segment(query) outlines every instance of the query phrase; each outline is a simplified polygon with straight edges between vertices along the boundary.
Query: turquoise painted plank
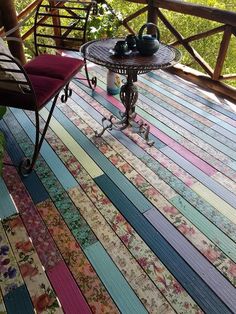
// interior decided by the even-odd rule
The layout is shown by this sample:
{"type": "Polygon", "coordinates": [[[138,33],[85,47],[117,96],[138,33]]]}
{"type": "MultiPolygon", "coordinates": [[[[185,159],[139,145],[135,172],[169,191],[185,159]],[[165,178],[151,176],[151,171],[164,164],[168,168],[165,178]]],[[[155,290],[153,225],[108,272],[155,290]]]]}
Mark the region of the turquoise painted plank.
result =
{"type": "MultiPolygon", "coordinates": [[[[66,190],[70,189],[78,185],[78,183],[71,174],[46,141],[44,141],[40,152],[42,156],[52,170],[59,181],[66,190]]],[[[28,117],[26,115],[22,110],[15,109],[11,109],[16,118],[23,128],[33,143],[35,139],[35,127],[28,117]]]]}
{"type": "Polygon", "coordinates": [[[236,114],[232,112],[231,112],[219,105],[212,102],[205,98],[201,96],[200,97],[199,91],[196,95],[193,91],[193,89],[186,89],[186,87],[182,87],[177,81],[175,82],[169,80],[153,72],[149,72],[147,75],[155,79],[156,80],[161,82],[174,89],[175,90],[177,90],[183,94],[194,99],[203,104],[227,116],[235,120],[236,120],[236,114]]]}
{"type": "Polygon", "coordinates": [[[203,110],[196,107],[189,102],[186,101],[177,96],[176,96],[157,85],[149,81],[143,77],[141,76],[139,76],[139,80],[141,81],[150,87],[154,88],[154,89],[171,99],[179,103],[189,109],[203,116],[213,122],[217,124],[222,126],[230,131],[235,134],[236,134],[236,128],[224,121],[203,110]]]}
{"type": "Polygon", "coordinates": [[[95,243],[85,249],[85,253],[96,271],[98,275],[107,289],[109,293],[118,307],[122,314],[147,314],[147,311],[128,283],[118,269],[112,260],[106,252],[100,243],[95,243]]]}
{"type": "Polygon", "coordinates": [[[27,289],[25,285],[22,286],[15,289],[14,289],[5,296],[4,297],[4,301],[7,311],[8,314],[35,314],[35,312],[27,289]]]}
{"type": "Polygon", "coordinates": [[[207,237],[209,239],[217,246],[227,255],[236,263],[236,243],[228,237],[218,228],[199,212],[196,208],[191,205],[179,195],[177,195],[168,201],[174,206],[207,237]]]}
{"type": "Polygon", "coordinates": [[[16,207],[12,199],[11,198],[7,188],[1,176],[0,178],[0,218],[3,219],[8,217],[16,213],[17,212],[16,207]]]}
{"type": "Polygon", "coordinates": [[[54,112],[54,116],[59,122],[71,135],[86,152],[98,165],[102,170],[102,171],[108,175],[111,179],[120,189],[133,203],[141,212],[147,211],[146,210],[151,207],[151,203],[144,197],[142,193],[138,191],[128,179],[108,160],[90,140],[57,108],[55,108],[54,112]]]}

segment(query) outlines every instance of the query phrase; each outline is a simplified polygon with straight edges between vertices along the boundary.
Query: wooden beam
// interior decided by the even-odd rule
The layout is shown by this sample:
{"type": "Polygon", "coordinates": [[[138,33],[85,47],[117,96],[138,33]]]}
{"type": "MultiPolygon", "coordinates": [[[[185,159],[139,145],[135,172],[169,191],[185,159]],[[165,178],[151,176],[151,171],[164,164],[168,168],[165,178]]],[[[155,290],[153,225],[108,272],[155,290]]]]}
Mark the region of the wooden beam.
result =
{"type": "MultiPolygon", "coordinates": [[[[178,0],[152,0],[152,6],[157,8],[161,8],[180,13],[196,16],[221,23],[230,25],[236,27],[236,12],[218,9],[213,7],[196,4],[185,2],[178,0]]],[[[125,0],[127,1],[137,3],[141,3],[145,4],[148,2],[145,0],[125,0]]]]}
{"type": "Polygon", "coordinates": [[[231,26],[229,26],[227,25],[224,32],[220,47],[217,60],[215,67],[215,70],[213,75],[213,79],[218,80],[222,71],[225,59],[229,45],[230,40],[232,32],[231,30],[231,26]]]}
{"type": "MultiPolygon", "coordinates": [[[[4,28],[5,32],[6,32],[12,29],[17,26],[18,22],[17,18],[16,13],[14,2],[13,0],[8,0],[6,1],[0,1],[0,10],[2,13],[2,21],[4,28]]],[[[17,58],[24,65],[26,61],[22,42],[16,41],[9,41],[8,44],[10,50],[13,56],[17,58]]],[[[21,37],[19,29],[17,29],[9,36],[14,37],[21,39],[21,37]]]]}

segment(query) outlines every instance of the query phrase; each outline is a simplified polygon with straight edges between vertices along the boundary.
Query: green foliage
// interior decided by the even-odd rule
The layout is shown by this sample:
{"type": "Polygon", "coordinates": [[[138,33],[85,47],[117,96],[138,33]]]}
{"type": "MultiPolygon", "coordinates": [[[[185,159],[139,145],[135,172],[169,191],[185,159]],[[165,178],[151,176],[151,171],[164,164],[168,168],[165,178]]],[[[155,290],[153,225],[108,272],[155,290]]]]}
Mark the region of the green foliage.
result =
{"type": "Polygon", "coordinates": [[[110,37],[114,37],[117,33],[118,32],[118,28],[120,25],[121,14],[120,13],[110,9],[105,3],[99,3],[98,6],[98,14],[96,15],[91,15],[88,24],[88,31],[87,38],[88,40],[101,39],[110,37]]]}

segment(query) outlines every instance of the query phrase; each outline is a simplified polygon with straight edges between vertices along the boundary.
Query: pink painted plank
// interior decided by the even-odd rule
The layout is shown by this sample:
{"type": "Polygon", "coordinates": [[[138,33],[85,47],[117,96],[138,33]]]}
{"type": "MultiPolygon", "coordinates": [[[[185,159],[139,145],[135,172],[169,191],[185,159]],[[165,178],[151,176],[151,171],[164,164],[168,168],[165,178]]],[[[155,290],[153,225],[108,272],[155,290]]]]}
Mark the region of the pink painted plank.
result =
{"type": "Polygon", "coordinates": [[[92,312],[83,295],[76,283],[70,272],[63,261],[62,261],[54,267],[47,271],[47,274],[59,299],[60,302],[65,313],[72,314],[91,314],[92,312]]]}

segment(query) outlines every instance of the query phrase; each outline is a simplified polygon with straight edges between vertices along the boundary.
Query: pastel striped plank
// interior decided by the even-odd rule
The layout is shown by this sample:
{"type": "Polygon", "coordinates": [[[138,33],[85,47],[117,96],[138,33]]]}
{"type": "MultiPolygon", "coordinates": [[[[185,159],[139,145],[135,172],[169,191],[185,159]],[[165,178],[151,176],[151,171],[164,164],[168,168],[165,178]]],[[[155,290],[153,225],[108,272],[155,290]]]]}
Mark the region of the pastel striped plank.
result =
{"type": "MultiPolygon", "coordinates": [[[[173,149],[177,150],[187,159],[194,163],[201,169],[205,172],[210,175],[212,175],[215,173],[215,169],[195,155],[190,151],[175,141],[178,138],[174,132],[168,133],[168,128],[163,124],[159,122],[158,123],[158,129],[156,128],[155,124],[156,120],[153,121],[148,121],[155,125],[152,125],[150,125],[150,132],[157,138],[167,145],[170,145],[173,149]],[[164,129],[161,129],[160,126],[163,126],[164,129]]],[[[107,106],[106,106],[105,102],[100,99],[100,95],[104,96],[106,100],[111,100],[111,96],[107,96],[105,92],[100,90],[97,86],[98,93],[99,91],[99,99],[96,100],[98,100],[107,108],[109,107],[107,106]]],[[[112,102],[119,109],[123,108],[122,107],[122,106],[119,102],[112,100],[112,102]]],[[[138,120],[143,117],[137,115],[137,120],[138,120]]],[[[111,114],[116,114],[113,109],[111,114]]],[[[151,137],[149,138],[152,139],[157,140],[151,137]]]]}
{"type": "Polygon", "coordinates": [[[204,275],[204,280],[208,285],[229,308],[234,312],[236,305],[234,301],[236,298],[236,289],[223,277],[213,268],[212,269],[211,265],[199,252],[189,245],[189,242],[181,234],[176,232],[174,226],[170,225],[172,224],[167,225],[162,215],[159,214],[155,209],[151,209],[144,214],[147,219],[153,225],[169,243],[181,256],[196,272],[198,274],[204,275]]]}
{"type": "MultiPolygon", "coordinates": [[[[50,128],[59,136],[63,143],[67,143],[66,144],[68,148],[72,153],[80,162],[82,166],[86,169],[89,169],[90,174],[92,177],[96,177],[102,175],[103,171],[98,167],[94,161],[81,147],[77,142],[61,125],[53,116],[50,123],[50,128]]],[[[42,109],[44,110],[41,110],[40,114],[44,119],[47,117],[47,113],[48,113],[46,109],[42,109]]]]}
{"type": "MultiPolygon", "coordinates": [[[[10,157],[11,158],[7,160],[8,163],[12,163],[16,165],[19,165],[24,155],[22,151],[19,147],[9,128],[6,126],[6,122],[8,125],[12,125],[12,115],[8,113],[4,116],[4,120],[0,121],[1,128],[3,131],[5,136],[6,142],[6,149],[10,157]]],[[[48,198],[48,195],[46,191],[35,172],[36,171],[33,171],[30,176],[22,178],[22,180],[28,191],[28,192],[35,203],[40,202],[48,198]]],[[[7,172],[8,168],[6,165],[6,170],[7,172]]]]}
{"type": "MultiPolygon", "coordinates": [[[[158,289],[160,290],[178,314],[186,311],[186,307],[188,308],[188,312],[193,314],[197,311],[201,313],[200,309],[193,300],[174,277],[149,248],[146,244],[138,235],[132,227],[119,212],[111,202],[107,198],[103,192],[99,189],[93,181],[88,179],[86,184],[83,185],[83,189],[95,205],[106,220],[123,242],[126,247],[135,258],[144,270],[153,281],[158,289]],[[177,300],[175,293],[172,293],[173,289],[177,288],[178,294],[177,300]]],[[[137,278],[137,284],[145,283],[143,276],[137,278]]],[[[85,175],[81,175],[83,181],[85,175]]],[[[121,254],[117,253],[117,258],[121,254]]],[[[160,312],[165,309],[160,308],[160,312]]],[[[157,311],[154,307],[154,313],[157,311]]],[[[95,218],[94,225],[97,221],[95,218]]],[[[86,212],[87,206],[85,210],[86,212]]]]}
{"type": "Polygon", "coordinates": [[[188,172],[209,189],[232,206],[236,208],[236,188],[232,192],[227,189],[214,180],[198,169],[193,165],[186,160],[180,155],[178,154],[169,147],[164,148],[160,150],[180,166],[188,172]]]}
{"type": "MultiPolygon", "coordinates": [[[[229,161],[227,162],[229,166],[229,167],[222,163],[214,157],[213,156],[217,155],[219,158],[219,153],[217,153],[216,150],[211,151],[213,155],[209,155],[209,153],[205,151],[201,150],[195,145],[194,150],[193,149],[193,144],[190,145],[183,141],[179,144],[172,140],[168,142],[165,143],[173,148],[175,148],[176,147],[181,154],[182,154],[187,160],[190,152],[193,156],[195,155],[194,159],[198,158],[197,162],[198,167],[202,170],[206,172],[206,169],[211,166],[211,170],[215,171],[214,167],[218,170],[223,172],[233,180],[236,181],[236,174],[234,170],[232,169],[236,169],[235,166],[234,162],[229,161]],[[185,149],[187,153],[188,152],[186,155],[185,153],[185,149]],[[202,158],[201,159],[199,158],[198,157],[198,156],[202,158]],[[204,164],[201,166],[202,162],[204,164]],[[192,152],[189,151],[192,150],[192,152]],[[175,145],[177,144],[178,146],[175,145]]],[[[161,132],[151,125],[150,124],[150,129],[151,133],[156,135],[155,139],[153,138],[156,142],[157,137],[161,138],[163,142],[165,140],[164,139],[160,137],[165,136],[165,134],[161,132]]],[[[224,161],[226,156],[222,156],[222,157],[224,161]]],[[[194,161],[193,157],[191,163],[192,162],[195,162],[194,161]]],[[[98,83],[100,85],[99,80],[98,83]]]]}
{"type": "Polygon", "coordinates": [[[226,217],[232,221],[232,223],[236,224],[235,208],[234,208],[227,203],[214,193],[199,182],[196,182],[191,188],[204,199],[210,204],[214,207],[226,217]]]}
{"type": "Polygon", "coordinates": [[[0,215],[0,219],[3,219],[12,215],[16,213],[17,211],[16,207],[13,201],[3,180],[1,176],[0,179],[0,194],[1,206],[0,215]]]}
{"type": "MultiPolygon", "coordinates": [[[[194,235],[189,239],[200,251],[205,252],[210,249],[213,245],[209,240],[199,233],[199,231],[197,230],[182,217],[181,218],[182,224],[186,225],[186,229],[187,228],[193,229],[194,235]],[[197,242],[197,237],[198,233],[200,236],[197,242]]],[[[218,269],[225,274],[229,279],[233,281],[232,277],[230,272],[225,272],[224,268],[226,267],[226,269],[230,268],[230,260],[223,254],[218,249],[214,249],[220,254],[221,258],[220,266],[217,266],[218,269]]],[[[170,203],[169,205],[167,201],[165,204],[162,204],[160,195],[155,199],[153,191],[151,199],[153,204],[155,204],[158,208],[163,210],[163,206],[170,207],[170,203]]],[[[111,152],[108,146],[105,150],[105,143],[103,143],[102,148],[104,154],[113,159],[115,154],[111,152]]],[[[85,129],[85,132],[89,130],[87,125],[80,123],[81,130],[85,129]]],[[[145,171],[140,164],[141,163],[137,160],[134,164],[141,170],[145,171]]],[[[214,242],[220,247],[221,247],[219,240],[212,237],[214,242]]],[[[129,178],[134,185],[136,185],[136,179],[128,176],[129,178]]],[[[93,121],[90,121],[89,117],[85,115],[85,121],[93,123],[93,121]]],[[[148,192],[147,194],[143,191],[144,195],[149,198],[148,192]]],[[[218,265],[218,259],[215,260],[215,265],[218,265]]],[[[89,132],[89,137],[94,135],[89,132]]],[[[78,111],[78,106],[75,106],[76,110],[78,111]]],[[[82,112],[80,112],[79,115],[82,116],[82,112]]],[[[134,171],[132,171],[132,175],[134,175],[134,171]]],[[[117,156],[116,160],[120,159],[117,156]]],[[[87,184],[83,184],[84,187],[87,184]]],[[[166,214],[165,210],[163,214],[166,214]]],[[[149,175],[146,173],[147,177],[149,175]]],[[[81,197],[78,198],[81,200],[81,197]]],[[[86,181],[82,180],[84,182],[86,181]]],[[[181,223],[180,226],[181,229],[181,223]]],[[[123,162],[122,163],[123,166],[123,162]]]]}
{"type": "MultiPolygon", "coordinates": [[[[44,141],[40,152],[43,157],[54,172],[60,182],[64,187],[66,189],[72,188],[73,187],[77,185],[77,183],[74,179],[72,175],[69,173],[60,160],[56,155],[50,148],[50,147],[46,141],[44,141]]],[[[27,117],[23,112],[17,109],[11,109],[17,120],[22,126],[26,133],[30,138],[34,143],[35,130],[35,128],[33,125],[27,117]]]]}
{"type": "Polygon", "coordinates": [[[147,114],[152,112],[148,106],[150,106],[154,112],[155,110],[155,114],[161,121],[161,118],[169,121],[169,125],[174,122],[173,127],[178,128],[187,139],[191,139],[193,135],[198,137],[201,140],[207,143],[217,149],[231,158],[235,159],[235,145],[229,141],[226,143],[227,139],[223,138],[221,140],[221,134],[217,138],[217,134],[210,134],[212,129],[206,127],[202,130],[195,126],[194,125],[190,118],[186,121],[179,117],[175,114],[157,104],[153,101],[147,97],[140,95],[139,99],[143,102],[139,106],[143,110],[147,109],[150,112],[145,112],[144,118],[149,116],[147,114]]]}
{"type": "Polygon", "coordinates": [[[177,132],[181,132],[177,128],[175,124],[161,116],[159,117],[155,113],[156,118],[148,112],[144,111],[141,107],[137,107],[136,112],[141,116],[143,116],[146,121],[157,127],[164,133],[168,135],[171,139],[176,141],[182,144],[184,141],[190,144],[195,143],[193,144],[198,145],[202,150],[203,148],[208,149],[210,154],[214,155],[214,151],[216,156],[219,160],[227,162],[227,164],[231,164],[235,159],[235,152],[229,148],[217,141],[210,137],[208,137],[208,141],[203,140],[197,137],[197,135],[188,133],[182,129],[184,136],[177,132]]]}
{"type": "Polygon", "coordinates": [[[171,99],[180,103],[184,106],[201,115],[208,118],[211,121],[229,130],[233,133],[236,134],[236,132],[235,127],[224,121],[223,121],[217,117],[212,115],[210,115],[205,111],[202,109],[198,108],[190,103],[184,100],[179,97],[174,95],[155,84],[147,80],[141,76],[139,76],[140,81],[145,82],[151,87],[171,99]]]}
{"type": "Polygon", "coordinates": [[[97,163],[104,173],[108,173],[109,175],[124,193],[128,193],[128,194],[131,199],[133,203],[137,205],[140,211],[146,210],[150,203],[144,198],[142,194],[134,189],[133,185],[130,184],[128,180],[123,178],[122,174],[116,169],[112,165],[97,148],[93,146],[91,142],[77,129],[75,125],[64,116],[60,111],[55,107],[54,116],[61,124],[80,144],[83,149],[89,154],[91,158],[95,159],[97,163]]]}
{"type": "Polygon", "coordinates": [[[165,78],[158,71],[158,74],[154,72],[150,72],[146,75],[153,78],[157,81],[161,82],[166,85],[172,88],[174,93],[175,90],[178,91],[187,96],[194,99],[199,102],[235,120],[236,120],[236,114],[227,110],[221,106],[217,104],[212,101],[210,101],[204,97],[200,95],[199,91],[195,93],[194,94],[193,89],[188,89],[178,81],[179,82],[173,80],[171,81],[165,78]]]}
{"type": "Polygon", "coordinates": [[[85,252],[89,259],[92,263],[96,271],[113,298],[121,312],[121,313],[134,314],[141,314],[148,313],[145,308],[132,290],[127,282],[125,282],[122,276],[119,271],[115,268],[113,263],[109,255],[105,253],[105,251],[100,243],[98,242],[86,248],[85,252]]]}
{"type": "MultiPolygon", "coordinates": [[[[235,293],[235,289],[232,286],[228,288],[226,279],[224,283],[227,287],[229,291],[222,293],[222,284],[221,288],[214,285],[215,277],[209,279],[207,272],[202,272],[200,277],[193,269],[194,265],[189,266],[158,231],[154,229],[150,223],[147,220],[134,206],[104,174],[102,177],[94,179],[95,181],[108,197],[111,198],[113,203],[119,210],[126,219],[133,227],[153,251],[172,273],[204,311],[208,311],[218,313],[230,313],[230,311],[224,303],[226,299],[230,306],[234,297],[231,295],[235,293]],[[222,295],[223,293],[224,301],[223,303],[215,293],[222,295]],[[215,287],[209,288],[207,285],[212,283],[215,287]],[[204,281],[202,280],[201,276],[205,276],[204,281]],[[193,287],[192,282],[196,282],[193,287]]],[[[212,267],[204,258],[201,267],[208,266],[209,271],[212,267]]],[[[166,222],[166,227],[170,227],[172,225],[166,222]]],[[[192,262],[196,263],[196,260],[192,262]]]]}
{"type": "MultiPolygon", "coordinates": [[[[218,226],[228,234],[229,234],[230,231],[230,236],[234,239],[236,240],[235,236],[235,232],[236,230],[232,224],[231,225],[224,216],[219,213],[218,215],[215,215],[215,211],[214,208],[207,204],[208,203],[203,204],[201,199],[201,202],[196,202],[194,201],[196,197],[192,191],[190,195],[190,191],[189,189],[185,191],[182,188],[177,190],[180,194],[184,193],[185,197],[189,195],[189,196],[188,200],[194,204],[200,211],[218,226]]],[[[128,149],[138,156],[144,161],[145,155],[145,154],[142,150],[132,143],[132,145],[128,145],[127,138],[124,142],[128,149]]],[[[169,176],[164,175],[164,180],[170,184],[174,183],[173,184],[172,186],[175,190],[179,185],[176,181],[180,181],[176,178],[174,182],[172,182],[173,180],[170,176],[170,180],[166,181],[166,180],[169,176]]],[[[162,175],[163,174],[158,171],[158,176],[162,175]]],[[[158,165],[156,165],[154,169],[158,169],[158,165]]],[[[86,108],[85,104],[83,104],[83,108],[87,109],[86,108]]],[[[91,112],[91,108],[90,107],[89,112],[91,112]]],[[[113,133],[115,132],[117,131],[113,131],[113,133]]],[[[150,155],[150,150],[149,153],[150,155]]]]}
{"type": "Polygon", "coordinates": [[[86,194],[79,188],[74,188],[68,192],[79,210],[94,231],[100,243],[105,249],[119,270],[123,275],[140,300],[145,306],[148,312],[153,313],[161,313],[165,310],[169,313],[175,313],[174,311],[154,284],[142,269],[138,263],[133,257],[102,216],[86,194]],[[137,284],[141,277],[142,279],[142,286],[137,284]]]}
{"type": "Polygon", "coordinates": [[[90,308],[85,300],[72,275],[66,265],[62,260],[55,266],[47,271],[47,274],[56,292],[63,307],[64,313],[75,314],[91,314],[92,312],[90,308]]]}

